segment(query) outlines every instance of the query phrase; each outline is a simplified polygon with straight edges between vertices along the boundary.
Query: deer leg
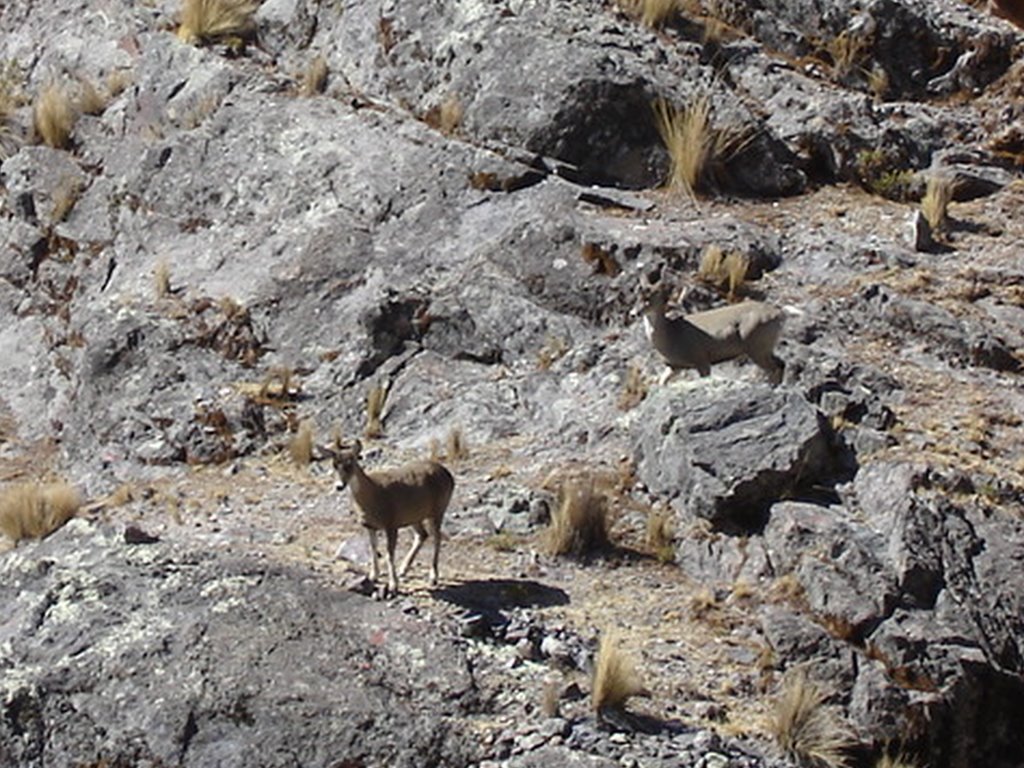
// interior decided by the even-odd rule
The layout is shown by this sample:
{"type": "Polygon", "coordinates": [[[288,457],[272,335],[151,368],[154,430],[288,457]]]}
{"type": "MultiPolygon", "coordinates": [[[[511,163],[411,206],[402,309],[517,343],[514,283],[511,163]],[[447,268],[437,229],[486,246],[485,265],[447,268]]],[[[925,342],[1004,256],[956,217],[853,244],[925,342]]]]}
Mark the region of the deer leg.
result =
{"type": "Polygon", "coordinates": [[[398,594],[398,577],[396,573],[395,562],[395,552],[397,541],[397,528],[386,528],[387,559],[388,575],[388,593],[393,596],[398,594]]]}
{"type": "Polygon", "coordinates": [[[430,579],[430,584],[436,586],[439,581],[439,558],[441,543],[440,521],[430,520],[429,525],[430,533],[433,539],[433,549],[430,579]]]}
{"type": "Polygon", "coordinates": [[[368,539],[370,554],[370,570],[369,577],[371,581],[375,582],[379,575],[377,545],[377,531],[371,528],[367,528],[368,539]]]}
{"type": "Polygon", "coordinates": [[[422,546],[427,536],[426,530],[422,522],[413,525],[414,536],[414,540],[407,554],[403,560],[399,569],[399,576],[404,577],[413,560],[422,546]]]}

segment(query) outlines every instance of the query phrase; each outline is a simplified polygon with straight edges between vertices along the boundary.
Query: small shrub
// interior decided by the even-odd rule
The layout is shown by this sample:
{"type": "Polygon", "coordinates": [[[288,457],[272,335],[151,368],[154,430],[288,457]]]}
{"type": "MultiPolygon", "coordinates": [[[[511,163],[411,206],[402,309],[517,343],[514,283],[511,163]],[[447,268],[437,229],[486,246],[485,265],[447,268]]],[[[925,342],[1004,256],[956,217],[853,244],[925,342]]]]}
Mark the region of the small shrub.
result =
{"type": "Polygon", "coordinates": [[[953,197],[954,189],[954,181],[948,177],[930,176],[927,182],[926,191],[921,201],[920,208],[933,233],[940,235],[948,228],[948,206],[953,197]]]}
{"type": "Polygon", "coordinates": [[[33,109],[33,123],[37,140],[55,149],[66,149],[69,145],[76,117],[71,100],[64,88],[56,83],[51,83],[42,90],[35,102],[33,109]]]}
{"type": "Polygon", "coordinates": [[[367,421],[364,430],[364,436],[369,439],[380,438],[383,434],[383,427],[382,418],[388,395],[388,386],[383,383],[377,383],[370,390],[367,396],[366,407],[367,421]]]}
{"type": "Polygon", "coordinates": [[[255,33],[254,15],[258,5],[252,0],[183,0],[180,22],[177,32],[179,39],[188,44],[203,45],[232,39],[243,40],[250,39],[255,33]]]}
{"type": "Polygon", "coordinates": [[[855,158],[853,171],[860,185],[871,193],[899,202],[909,200],[915,173],[907,168],[894,168],[900,161],[898,154],[882,149],[860,151],[855,158]]]}
{"type": "Polygon", "coordinates": [[[621,711],[631,697],[651,695],[644,685],[633,658],[621,650],[616,636],[611,631],[606,631],[601,638],[594,667],[594,674],[591,698],[592,707],[597,714],[610,710],[621,711]]]}
{"type": "Polygon", "coordinates": [[[593,480],[587,479],[566,481],[561,490],[559,503],[553,511],[551,521],[546,533],[546,543],[549,554],[582,557],[591,553],[607,549],[610,543],[608,529],[608,501],[605,495],[595,490],[593,480]]]}
{"type": "Polygon", "coordinates": [[[288,444],[289,455],[296,466],[303,467],[309,466],[312,460],[313,452],[313,422],[307,419],[301,422],[295,434],[288,444]]]}
{"type": "Polygon", "coordinates": [[[325,89],[328,76],[328,67],[326,59],[322,54],[318,54],[310,63],[304,74],[300,92],[304,96],[312,96],[323,93],[325,89]]]}
{"type": "Polygon", "coordinates": [[[846,753],[852,742],[849,730],[841,718],[837,708],[827,704],[828,692],[821,686],[809,680],[804,669],[798,669],[787,675],[776,704],[774,717],[771,726],[776,741],[786,756],[801,765],[808,765],[817,768],[841,768],[848,764],[846,753]]]}
{"type": "Polygon", "coordinates": [[[0,530],[15,543],[26,538],[43,538],[62,526],[75,515],[82,504],[81,496],[73,486],[65,483],[21,483],[7,487],[0,496],[0,530]]]}

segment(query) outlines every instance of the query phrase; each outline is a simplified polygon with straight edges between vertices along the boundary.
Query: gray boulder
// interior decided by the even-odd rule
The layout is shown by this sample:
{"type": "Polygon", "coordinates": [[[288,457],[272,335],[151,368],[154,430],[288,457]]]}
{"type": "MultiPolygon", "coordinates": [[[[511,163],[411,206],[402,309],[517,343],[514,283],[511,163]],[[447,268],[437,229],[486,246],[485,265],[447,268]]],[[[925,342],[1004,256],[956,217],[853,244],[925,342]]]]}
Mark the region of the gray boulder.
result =
{"type": "Polygon", "coordinates": [[[758,384],[723,384],[717,379],[700,379],[655,390],[635,412],[631,426],[639,479],[652,491],[674,499],[674,505],[689,515],[708,519],[717,528],[736,531],[759,528],[766,520],[769,507],[783,497],[809,493],[830,483],[836,466],[827,431],[819,412],[795,391],[758,384]]]}
{"type": "Polygon", "coordinates": [[[213,551],[195,551],[166,543],[130,546],[112,531],[75,520],[47,540],[0,554],[0,603],[8,607],[0,621],[0,764],[15,766],[77,766],[82,764],[207,766],[466,765],[471,759],[473,741],[460,733],[456,721],[476,708],[474,681],[458,648],[394,608],[341,590],[310,572],[213,551]]]}

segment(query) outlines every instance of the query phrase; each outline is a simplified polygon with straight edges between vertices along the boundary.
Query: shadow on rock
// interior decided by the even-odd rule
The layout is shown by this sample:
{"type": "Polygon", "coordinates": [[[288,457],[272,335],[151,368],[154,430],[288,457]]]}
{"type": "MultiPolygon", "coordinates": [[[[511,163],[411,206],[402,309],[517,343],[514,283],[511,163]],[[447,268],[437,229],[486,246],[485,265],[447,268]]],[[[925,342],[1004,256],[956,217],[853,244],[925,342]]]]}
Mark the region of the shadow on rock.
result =
{"type": "Polygon", "coordinates": [[[497,611],[515,608],[530,608],[558,606],[568,604],[569,596],[564,590],[529,580],[499,579],[468,580],[460,584],[440,588],[433,591],[433,597],[476,611],[497,611]]]}

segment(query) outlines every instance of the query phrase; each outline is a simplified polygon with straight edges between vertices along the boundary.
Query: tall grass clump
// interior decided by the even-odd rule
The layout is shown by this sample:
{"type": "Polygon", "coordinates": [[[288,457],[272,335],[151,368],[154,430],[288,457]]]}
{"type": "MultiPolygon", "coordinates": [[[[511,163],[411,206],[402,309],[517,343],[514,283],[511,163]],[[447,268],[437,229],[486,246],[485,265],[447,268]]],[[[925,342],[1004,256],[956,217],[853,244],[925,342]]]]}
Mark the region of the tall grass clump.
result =
{"type": "Polygon", "coordinates": [[[81,496],[73,486],[61,482],[44,484],[30,482],[10,485],[0,495],[0,531],[16,543],[25,538],[43,538],[62,526],[75,515],[82,504],[81,496]]]}
{"type": "Polygon", "coordinates": [[[251,38],[255,32],[255,24],[254,17],[258,4],[252,0],[183,0],[177,36],[185,43],[196,45],[203,45],[231,38],[246,39],[251,38]]]}

